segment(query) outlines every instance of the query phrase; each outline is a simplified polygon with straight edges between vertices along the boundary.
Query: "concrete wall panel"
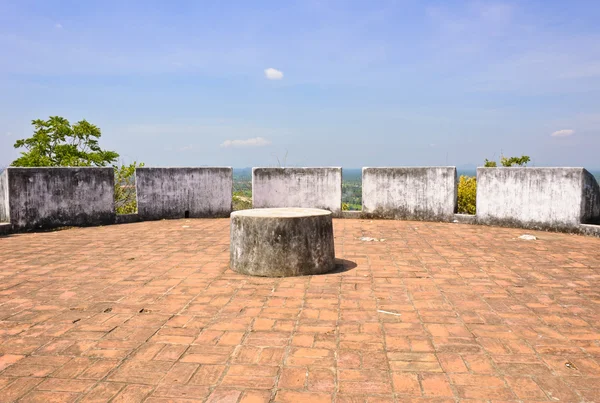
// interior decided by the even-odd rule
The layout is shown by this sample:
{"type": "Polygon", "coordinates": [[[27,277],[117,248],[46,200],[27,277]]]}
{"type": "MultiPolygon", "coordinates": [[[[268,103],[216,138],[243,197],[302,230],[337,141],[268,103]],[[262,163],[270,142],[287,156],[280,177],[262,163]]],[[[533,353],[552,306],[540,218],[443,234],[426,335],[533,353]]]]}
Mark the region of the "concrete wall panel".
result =
{"type": "Polygon", "coordinates": [[[581,222],[584,223],[600,224],[600,187],[596,179],[591,173],[584,169],[583,170],[583,191],[581,211],[581,222]]]}
{"type": "Polygon", "coordinates": [[[212,217],[229,217],[232,207],[233,169],[228,167],[158,168],[143,167],[136,169],[136,184],[138,207],[138,215],[141,220],[152,220],[168,218],[184,218],[186,215],[191,218],[212,217]]]}
{"type": "Polygon", "coordinates": [[[437,221],[435,220],[448,221],[453,220],[457,204],[457,184],[455,167],[393,167],[389,168],[363,168],[362,191],[363,214],[370,217],[437,221]]]}
{"type": "Polygon", "coordinates": [[[600,216],[599,194],[598,185],[592,175],[583,168],[477,168],[477,221],[486,224],[495,224],[528,228],[567,230],[577,227],[583,222],[596,222],[600,216]]]}
{"type": "Polygon", "coordinates": [[[336,216],[341,215],[342,175],[342,169],[338,167],[320,168],[253,168],[252,182],[253,208],[290,207],[319,208],[329,210],[336,216]]]}
{"type": "Polygon", "coordinates": [[[26,229],[49,228],[64,226],[82,226],[111,224],[115,221],[114,202],[114,168],[81,167],[73,168],[16,168],[8,167],[6,171],[8,191],[10,221],[16,229],[26,229]]]}

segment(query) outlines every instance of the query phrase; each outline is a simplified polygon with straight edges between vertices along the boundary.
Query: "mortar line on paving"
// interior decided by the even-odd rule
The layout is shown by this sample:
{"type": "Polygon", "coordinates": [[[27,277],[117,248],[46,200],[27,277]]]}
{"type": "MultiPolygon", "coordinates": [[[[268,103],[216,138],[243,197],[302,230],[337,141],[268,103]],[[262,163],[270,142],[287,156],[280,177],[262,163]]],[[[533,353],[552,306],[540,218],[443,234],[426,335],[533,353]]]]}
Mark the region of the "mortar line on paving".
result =
{"type": "MultiPolygon", "coordinates": [[[[489,353],[484,347],[481,350],[483,354],[489,361],[492,367],[496,369],[498,373],[502,374],[502,379],[505,386],[510,391],[514,398],[519,399],[513,389],[509,384],[503,371],[501,371],[489,353]]],[[[443,295],[444,299],[453,309],[456,314],[456,316],[465,329],[467,329],[472,336],[474,340],[477,340],[477,336],[473,332],[471,328],[464,321],[457,306],[449,299],[444,291],[440,290],[441,295],[443,295]]],[[[476,374],[471,367],[470,363],[460,355],[459,355],[463,361],[465,366],[471,373],[476,374]]],[[[492,312],[496,312],[486,299],[480,297],[480,300],[488,306],[492,312]]],[[[450,384],[454,392],[456,392],[456,386],[452,381],[450,384]]],[[[469,256],[467,254],[467,259],[473,264],[475,264],[469,256]]],[[[479,264],[476,264],[480,271],[483,270],[479,264]]],[[[458,393],[456,396],[461,397],[458,393]]],[[[495,280],[493,282],[498,285],[495,280]]],[[[486,271],[486,275],[489,276],[486,271]]],[[[505,322],[503,317],[503,322],[505,322]]]]}
{"type": "MultiPolygon", "coordinates": [[[[339,372],[340,370],[339,366],[341,337],[339,324],[340,324],[342,312],[341,306],[342,294],[342,286],[344,282],[343,279],[344,279],[343,274],[345,273],[345,269],[346,268],[342,267],[342,272],[336,277],[339,278],[337,287],[338,291],[337,300],[337,313],[338,313],[336,321],[335,337],[336,339],[336,349],[334,352],[334,387],[332,395],[332,400],[333,402],[337,401],[337,397],[340,391],[340,376],[339,372]]],[[[342,258],[345,262],[345,256],[342,252],[342,258]]],[[[341,230],[345,232],[345,227],[341,230]]]]}
{"type": "MultiPolygon", "coordinates": [[[[271,391],[270,401],[275,401],[277,393],[282,388],[279,388],[279,382],[281,379],[282,373],[289,356],[291,349],[292,349],[291,344],[296,333],[304,308],[306,299],[307,291],[310,285],[310,280],[312,276],[306,276],[304,282],[304,287],[302,301],[300,308],[296,316],[296,319],[290,336],[285,348],[282,360],[278,368],[275,381],[274,386],[271,391]]],[[[308,369],[306,369],[305,372],[304,386],[306,387],[308,382],[308,369]]],[[[281,279],[278,280],[278,286],[281,282],[281,279]]],[[[277,287],[274,287],[271,293],[273,293],[273,290],[277,287]]],[[[263,307],[264,310],[264,304],[263,307]]]]}
{"type": "MultiPolygon", "coordinates": [[[[379,326],[381,330],[381,336],[383,347],[384,353],[386,357],[386,371],[387,379],[390,385],[392,391],[392,395],[395,402],[399,401],[398,400],[398,394],[395,387],[394,383],[393,372],[390,363],[388,354],[389,352],[386,339],[386,334],[383,317],[379,312],[382,308],[381,307],[380,299],[375,292],[373,296],[376,306],[376,310],[375,314],[377,318],[379,326]]],[[[371,268],[371,280],[373,284],[371,291],[373,294],[374,278],[371,268]]],[[[401,321],[400,316],[396,319],[401,321]]]]}
{"type": "MultiPolygon", "coordinates": [[[[399,276],[401,283],[403,284],[404,290],[408,299],[419,322],[418,322],[423,332],[426,332],[422,319],[421,314],[415,305],[413,296],[406,282],[405,277],[399,276]]],[[[424,391],[423,386],[421,380],[420,374],[416,374],[417,382],[419,386],[419,390],[421,397],[424,396],[424,391]]],[[[413,341],[409,338],[409,348],[411,353],[413,353],[413,341]]],[[[388,336],[384,325],[384,339],[388,336]]],[[[439,360],[440,359],[435,355],[438,365],[440,365],[439,360]]],[[[423,269],[425,268],[422,262],[418,260],[423,269]]],[[[400,266],[398,269],[399,273],[403,272],[400,266]]],[[[388,360],[388,366],[389,364],[389,358],[388,360]]],[[[407,373],[412,373],[411,371],[407,373]]]]}
{"type": "Polygon", "coordinates": [[[599,239],[531,231],[539,240],[528,242],[515,240],[524,230],[424,222],[348,220],[334,222],[336,257],[349,266],[325,275],[274,279],[246,277],[228,270],[227,219],[186,221],[172,220],[62,231],[52,235],[32,233],[0,239],[3,289],[0,293],[0,355],[0,401],[51,397],[82,402],[94,396],[115,402],[125,397],[161,401],[187,398],[277,401],[306,399],[332,401],[406,401],[413,399],[458,402],[462,399],[505,400],[524,402],[548,400],[597,401],[600,391],[595,385],[600,364],[599,309],[595,303],[600,256],[599,239]],[[360,242],[361,234],[387,239],[383,242],[360,242]],[[141,307],[155,311],[147,314],[137,312],[141,307]],[[219,364],[205,366],[203,373],[200,362],[219,364]],[[401,316],[382,314],[381,309],[401,316]],[[217,345],[212,351],[202,347],[217,345]]]}
{"type": "MultiPolygon", "coordinates": [[[[457,308],[450,300],[442,289],[440,289],[439,285],[434,281],[436,288],[443,299],[449,306],[454,308],[453,310],[454,316],[463,326],[468,331],[474,341],[476,337],[468,326],[464,322],[457,308]]],[[[448,374],[444,371],[443,373],[454,395],[455,399],[461,399],[460,394],[454,382],[450,381],[448,374]]],[[[421,316],[419,312],[419,316],[423,325],[424,331],[429,334],[434,350],[434,354],[442,370],[441,362],[438,355],[439,353],[435,350],[435,346],[433,342],[433,335],[424,324],[421,316]]],[[[434,251],[443,258],[446,264],[449,264],[448,259],[444,256],[429,242],[426,239],[424,242],[428,244],[434,251]]],[[[468,362],[464,359],[462,355],[458,353],[458,355],[465,366],[472,374],[473,372],[468,362]]],[[[494,365],[492,360],[491,360],[484,348],[483,351],[484,354],[490,361],[494,365]]],[[[431,278],[435,278],[427,266],[426,269],[431,277],[431,278]]],[[[456,273],[456,268],[452,270],[456,273]]],[[[505,380],[504,381],[505,385],[508,387],[505,380]]],[[[514,392],[511,391],[514,397],[514,392]]]]}
{"type": "MultiPolygon", "coordinates": [[[[53,343],[55,338],[51,339],[47,343],[43,344],[30,353],[29,354],[25,354],[25,357],[34,357],[38,356],[36,353],[48,345],[52,343],[53,343]]],[[[65,307],[65,308],[57,312],[53,317],[55,317],[59,316],[64,313],[69,312],[69,309],[65,307]]],[[[90,391],[102,381],[104,379],[100,379],[95,383],[88,389],[88,393],[90,391]]],[[[57,371],[67,365],[71,361],[77,357],[71,357],[71,360],[63,365],[63,366],[56,368],[56,372],[57,371]]],[[[7,319],[27,310],[27,308],[24,308],[23,310],[15,313],[7,318],[7,319]]],[[[122,363],[126,361],[126,358],[120,362],[118,366],[113,369],[114,371],[122,365],[122,363]]],[[[101,259],[95,266],[90,266],[93,267],[97,267],[103,264],[101,259]]],[[[112,332],[115,328],[114,328],[110,330],[112,331],[107,332],[100,340],[102,339],[112,332]]],[[[134,317],[136,316],[134,315],[128,319],[124,322],[122,324],[126,323],[134,317]]],[[[61,235],[66,231],[61,231],[59,232],[53,232],[60,235],[61,235]]],[[[49,377],[53,373],[51,373],[46,377],[43,378],[46,379],[54,379],[49,377]]],[[[89,317],[90,318],[91,318],[99,314],[99,312],[96,312],[95,314],[89,317]]],[[[94,296],[90,296],[86,298],[86,300],[90,300],[94,296]]],[[[33,322],[33,326],[35,326],[40,323],[38,322],[33,322]]],[[[78,261],[79,262],[89,260],[89,258],[78,261]]],[[[36,292],[35,290],[26,295],[28,295],[36,292]]],[[[105,376],[107,377],[109,376],[112,371],[111,371],[105,376]]],[[[138,348],[140,349],[143,344],[142,342],[138,348]]],[[[29,393],[33,393],[34,389],[32,389],[29,393]]],[[[103,290],[109,287],[111,286],[106,286],[103,290]]],[[[176,286],[172,286],[169,290],[175,287],[176,286]]],[[[80,230],[79,228],[75,228],[75,230],[80,230]]],[[[163,295],[164,295],[169,291],[166,291],[163,295]]],[[[143,284],[147,284],[149,282],[147,282],[143,284]]],[[[117,301],[113,301],[117,303],[119,302],[117,301]]],[[[149,337],[146,341],[146,343],[149,339],[149,337]]],[[[151,334],[150,338],[153,336],[151,334]]],[[[135,349],[132,353],[136,351],[135,349]]],[[[55,269],[53,270],[57,270],[59,269],[55,269]]],[[[143,267],[142,269],[139,270],[143,270],[143,267]]],[[[158,328],[157,333],[159,329],[158,328]]],[[[71,262],[74,263],[76,262],[71,262]]],[[[117,283],[119,282],[118,280],[117,283]]]]}
{"type": "MultiPolygon", "coordinates": [[[[501,376],[504,384],[507,389],[511,391],[512,395],[519,400],[521,400],[506,379],[507,376],[504,371],[499,368],[497,364],[485,347],[480,350],[489,361],[492,366],[501,376]]],[[[490,311],[495,313],[502,318],[502,323],[509,328],[512,328],[498,313],[489,303],[486,299],[479,296],[480,301],[486,305],[490,311]]],[[[525,378],[531,379],[547,397],[550,401],[554,398],[549,394],[535,382],[535,376],[530,375],[525,378]]],[[[457,317],[465,327],[472,334],[474,339],[479,339],[472,332],[471,327],[466,323],[464,321],[460,313],[457,317]]],[[[488,273],[485,269],[481,268],[480,264],[473,261],[470,256],[467,255],[467,259],[481,271],[486,273],[487,276],[490,277],[488,273]]],[[[541,358],[533,346],[525,339],[519,339],[531,349],[538,358],[541,358]]],[[[455,304],[443,293],[444,296],[449,305],[453,307],[455,312],[459,312],[459,311],[455,304]]],[[[470,372],[476,375],[467,361],[466,361],[459,355],[470,372]]],[[[501,263],[502,267],[512,273],[515,273],[512,269],[501,263]]],[[[513,297],[514,297],[509,288],[505,288],[506,292],[513,297]]],[[[541,360],[548,368],[553,373],[552,369],[547,366],[543,360],[541,360]]],[[[455,389],[455,385],[451,383],[453,390],[455,389]]],[[[492,281],[499,286],[496,282],[497,281],[489,279],[492,281]]],[[[528,308],[531,313],[536,314],[529,308],[528,308]]],[[[522,278],[520,274],[518,274],[518,278],[522,278]]]]}
{"type": "MultiPolygon", "coordinates": [[[[560,374],[547,364],[536,348],[531,343],[528,339],[519,339],[530,348],[534,355],[538,358],[541,363],[546,366],[549,372],[556,376],[560,376],[560,374]]],[[[539,384],[536,380],[536,375],[529,375],[525,377],[530,379],[539,387],[549,400],[553,400],[555,399],[550,392],[543,388],[539,384]]],[[[537,314],[534,310],[527,306],[528,311],[532,314],[546,326],[550,328],[553,328],[552,324],[547,322],[544,318],[537,314]]],[[[492,360],[492,364],[503,376],[505,382],[511,391],[516,395],[506,379],[507,375],[497,367],[496,363],[492,360]]],[[[511,291],[510,287],[505,288],[508,295],[517,300],[516,295],[511,291]]],[[[581,400],[583,397],[578,390],[574,390],[573,392],[578,395],[581,400]]],[[[505,269],[514,273],[512,269],[503,264],[502,264],[505,269]]],[[[583,351],[582,352],[584,356],[592,357],[592,356],[583,351]]],[[[561,331],[555,330],[556,331],[566,338],[566,337],[561,331]]],[[[506,324],[506,326],[512,329],[511,324],[506,324]]],[[[490,305],[490,309],[495,312],[495,310],[490,305]]],[[[533,265],[531,269],[536,269],[533,265]]],[[[589,326],[593,328],[595,326],[591,325],[589,326]]],[[[534,254],[538,255],[535,251],[534,254]]],[[[581,349],[578,345],[577,347],[581,349]]]]}
{"type": "MultiPolygon", "coordinates": [[[[222,372],[219,377],[218,382],[215,382],[215,385],[209,385],[209,393],[206,399],[210,399],[210,398],[213,393],[219,386],[228,373],[232,364],[232,359],[236,358],[236,354],[237,347],[233,349],[232,355],[231,353],[224,365],[226,367],[222,372]]],[[[219,312],[220,313],[228,303],[232,301],[242,287],[237,287],[229,299],[227,303],[223,304],[219,312]]],[[[215,322],[218,315],[218,313],[214,317],[213,321],[209,322],[196,337],[200,337],[210,324],[215,322]]],[[[248,333],[248,328],[246,328],[244,338],[246,337],[246,333],[248,333]]],[[[195,372],[197,372],[202,365],[205,364],[201,364],[195,372]]],[[[239,395],[238,400],[242,398],[242,394],[239,395]]],[[[224,273],[229,269],[225,269],[224,273]]],[[[218,338],[220,339],[223,335],[218,338]]]]}
{"type": "MultiPolygon", "coordinates": [[[[200,291],[193,297],[180,309],[178,313],[172,316],[173,317],[180,315],[205,291],[207,290],[218,277],[214,277],[206,286],[202,291],[200,291]]],[[[192,378],[197,374],[204,364],[199,364],[197,368],[194,370],[185,383],[187,385],[192,378]]],[[[183,357],[194,344],[194,339],[192,343],[188,344],[184,351],[180,354],[180,358],[183,357]]],[[[207,397],[207,399],[217,386],[209,385],[209,394],[207,397]]],[[[195,338],[201,337],[200,336],[207,326],[205,325],[195,338]]],[[[181,327],[184,328],[191,321],[194,315],[190,315],[193,316],[181,327]]],[[[218,381],[221,381],[226,371],[223,371],[222,375],[218,381]]],[[[193,275],[196,271],[188,276],[184,279],[187,279],[193,275]]],[[[207,264],[213,262],[212,260],[204,263],[207,264]]],[[[201,271],[201,267],[197,269],[201,271]]],[[[160,382],[159,384],[156,386],[160,386],[160,382]]],[[[183,279],[180,283],[184,281],[183,279]]],[[[169,323],[167,321],[165,324],[169,323]]],[[[166,375],[168,374],[168,370],[166,375]]]]}
{"type": "MultiPolygon", "coordinates": [[[[93,387],[95,387],[102,382],[110,382],[109,377],[118,371],[132,357],[151,339],[161,330],[165,328],[165,326],[169,321],[187,308],[202,292],[202,290],[189,300],[189,302],[177,313],[171,314],[167,320],[165,320],[163,324],[142,343],[123,358],[119,364],[106,374],[103,378],[99,379],[93,387]]],[[[206,262],[195,271],[179,281],[177,284],[172,286],[162,294],[163,298],[166,295],[178,285],[185,281],[204,266],[214,261],[215,259],[206,262]]],[[[161,382],[171,369],[172,369],[176,362],[174,362],[155,385],[151,384],[147,384],[153,388],[146,396],[149,396],[159,386],[161,382]]],[[[204,288],[204,290],[208,289],[210,286],[218,277],[214,277],[204,288]]],[[[134,315],[121,324],[124,325],[137,316],[138,315],[134,315]]],[[[189,344],[181,356],[192,346],[189,344]]],[[[115,399],[122,390],[112,398],[111,401],[115,399]]],[[[147,284],[154,279],[150,279],[143,284],[147,284]]],[[[79,400],[84,398],[86,394],[83,394],[79,400]]],[[[158,262],[152,262],[153,265],[158,262]]],[[[145,313],[137,313],[143,315],[145,313]]],[[[167,257],[161,260],[161,261],[166,259],[167,257]]],[[[94,389],[91,387],[90,391],[94,389]]],[[[158,301],[161,298],[157,298],[158,301]]],[[[158,351],[155,355],[159,353],[158,351]]]]}

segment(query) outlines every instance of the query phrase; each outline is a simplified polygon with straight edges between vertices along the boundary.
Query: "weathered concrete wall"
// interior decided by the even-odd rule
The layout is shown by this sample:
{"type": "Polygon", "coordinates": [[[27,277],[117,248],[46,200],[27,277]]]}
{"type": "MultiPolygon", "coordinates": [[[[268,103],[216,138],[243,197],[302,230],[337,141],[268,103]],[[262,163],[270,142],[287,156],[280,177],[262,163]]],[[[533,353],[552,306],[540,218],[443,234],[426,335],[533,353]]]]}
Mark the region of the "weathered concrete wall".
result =
{"type": "Polygon", "coordinates": [[[253,168],[252,181],[253,208],[298,207],[327,209],[337,216],[341,215],[342,175],[342,169],[337,167],[329,168],[253,168]]]}
{"type": "Polygon", "coordinates": [[[363,215],[369,217],[437,221],[453,221],[457,205],[457,184],[455,167],[395,167],[393,168],[363,168],[362,175],[362,193],[363,215]]]}
{"type": "Polygon", "coordinates": [[[591,236],[600,237],[600,225],[592,224],[580,224],[579,227],[579,231],[573,231],[581,234],[591,236]]]}
{"type": "Polygon", "coordinates": [[[12,229],[12,225],[8,223],[0,223],[0,236],[9,234],[13,231],[12,229]]]}
{"type": "Polygon", "coordinates": [[[9,209],[8,186],[8,177],[7,170],[4,170],[0,175],[0,223],[4,222],[6,223],[10,222],[9,209]]]}
{"type": "Polygon", "coordinates": [[[600,224],[600,187],[595,178],[591,173],[584,169],[583,170],[582,174],[583,178],[583,185],[582,204],[581,209],[582,213],[581,222],[584,223],[600,224]]]}
{"type": "Polygon", "coordinates": [[[167,218],[177,218],[228,217],[232,209],[233,168],[225,167],[168,168],[150,168],[144,167],[136,169],[136,184],[138,208],[138,215],[141,220],[151,220],[167,218]]]}
{"type": "Polygon", "coordinates": [[[591,174],[582,168],[477,168],[477,222],[485,224],[500,225],[539,229],[572,230],[578,228],[580,223],[592,223],[600,220],[600,194],[597,183],[591,174]]]}
{"type": "Polygon", "coordinates": [[[10,221],[15,229],[27,229],[50,228],[64,226],[85,226],[111,224],[115,222],[114,201],[114,168],[79,167],[75,168],[10,168],[6,170],[7,177],[10,221]]]}

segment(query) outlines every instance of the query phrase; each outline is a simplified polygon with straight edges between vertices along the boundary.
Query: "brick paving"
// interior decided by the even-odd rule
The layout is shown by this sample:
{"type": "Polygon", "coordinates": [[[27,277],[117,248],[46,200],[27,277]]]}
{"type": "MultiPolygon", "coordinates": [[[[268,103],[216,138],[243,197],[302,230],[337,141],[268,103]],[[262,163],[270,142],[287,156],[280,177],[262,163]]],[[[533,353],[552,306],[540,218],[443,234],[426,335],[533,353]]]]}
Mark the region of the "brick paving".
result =
{"type": "Polygon", "coordinates": [[[161,221],[0,237],[0,402],[138,402],[204,401],[215,402],[497,402],[600,401],[600,238],[533,232],[540,240],[526,241],[515,239],[527,231],[453,224],[395,221],[335,220],[336,248],[340,264],[336,272],[325,275],[277,279],[247,277],[228,271],[229,219],[161,221]],[[358,237],[385,238],[383,242],[363,242],[358,237]]]}

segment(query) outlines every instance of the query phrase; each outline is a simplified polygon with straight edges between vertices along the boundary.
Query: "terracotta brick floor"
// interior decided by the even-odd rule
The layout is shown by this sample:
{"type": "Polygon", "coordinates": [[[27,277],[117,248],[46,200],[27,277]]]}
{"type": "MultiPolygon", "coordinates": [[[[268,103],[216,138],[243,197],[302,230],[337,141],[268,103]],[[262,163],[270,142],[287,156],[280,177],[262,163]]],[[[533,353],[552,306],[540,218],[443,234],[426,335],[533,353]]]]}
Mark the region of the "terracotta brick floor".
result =
{"type": "Polygon", "coordinates": [[[228,270],[229,219],[162,221],[0,237],[0,401],[53,402],[156,402],[201,400],[215,402],[367,402],[600,401],[600,238],[453,224],[393,221],[335,220],[337,257],[343,265],[335,273],[308,277],[275,279],[240,276],[228,270]],[[534,233],[540,240],[526,241],[515,239],[523,233],[534,233]],[[385,238],[384,242],[363,242],[358,237],[385,238]]]}

